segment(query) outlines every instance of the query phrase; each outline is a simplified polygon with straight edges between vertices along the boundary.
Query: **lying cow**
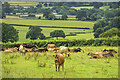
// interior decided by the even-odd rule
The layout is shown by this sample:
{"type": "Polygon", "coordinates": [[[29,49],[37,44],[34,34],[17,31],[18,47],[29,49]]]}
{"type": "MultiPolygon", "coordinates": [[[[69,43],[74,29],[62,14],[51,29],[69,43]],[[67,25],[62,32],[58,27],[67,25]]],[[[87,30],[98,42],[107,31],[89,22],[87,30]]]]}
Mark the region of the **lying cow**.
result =
{"type": "Polygon", "coordinates": [[[103,56],[104,55],[100,54],[88,53],[87,55],[91,56],[93,58],[103,58],[103,56]]]}
{"type": "Polygon", "coordinates": [[[55,63],[56,70],[57,72],[57,64],[58,66],[58,71],[60,71],[60,66],[62,66],[62,70],[64,71],[64,62],[65,60],[63,55],[62,54],[58,54],[56,55],[52,55],[56,58],[54,59],[55,63]]]}
{"type": "Polygon", "coordinates": [[[47,49],[38,49],[34,50],[34,52],[45,52],[49,50],[47,49]]]}
{"type": "Polygon", "coordinates": [[[67,49],[71,52],[81,52],[82,49],[78,48],[73,48],[75,49],[67,49]]]}
{"type": "Polygon", "coordinates": [[[68,48],[63,46],[60,46],[59,53],[61,54],[65,53],[65,58],[66,56],[67,54],[69,58],[69,56],[70,56],[68,48]]]}
{"type": "Polygon", "coordinates": [[[4,53],[10,53],[18,51],[18,48],[16,47],[14,48],[12,48],[4,49],[4,53]]]}
{"type": "Polygon", "coordinates": [[[48,44],[48,48],[56,48],[56,45],[54,44],[48,44]]]}

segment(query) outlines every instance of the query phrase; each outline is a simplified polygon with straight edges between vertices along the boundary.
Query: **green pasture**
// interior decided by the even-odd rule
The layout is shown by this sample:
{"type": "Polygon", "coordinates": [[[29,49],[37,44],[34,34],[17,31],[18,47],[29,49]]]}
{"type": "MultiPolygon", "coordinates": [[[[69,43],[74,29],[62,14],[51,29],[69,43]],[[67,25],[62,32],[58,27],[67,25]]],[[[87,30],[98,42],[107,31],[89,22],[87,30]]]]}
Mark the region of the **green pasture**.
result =
{"type": "Polygon", "coordinates": [[[65,27],[74,27],[87,28],[91,28],[92,29],[94,25],[94,22],[86,21],[72,21],[58,20],[38,20],[24,19],[2,19],[2,23],[3,22],[10,24],[16,24],[27,25],[40,26],[52,26],[65,27]]]}
{"type": "MultiPolygon", "coordinates": [[[[42,29],[42,33],[47,37],[50,37],[50,32],[51,32],[55,30],[63,30],[65,33],[67,35],[71,33],[80,32],[91,32],[92,33],[79,34],[78,34],[75,36],[66,36],[65,39],[93,39],[94,37],[93,33],[92,32],[92,30],[78,29],[73,29],[59,28],[40,28],[42,29]]],[[[19,41],[17,42],[27,42],[32,41],[30,39],[26,39],[26,34],[29,30],[29,27],[21,26],[15,26],[13,27],[19,31],[19,41]]],[[[58,39],[62,39],[64,38],[60,38],[58,39]]],[[[53,38],[52,37],[52,39],[53,39],[53,38]]],[[[54,37],[54,39],[55,39],[55,38],[54,37]]]]}
{"type": "Polygon", "coordinates": [[[70,7],[78,10],[80,9],[83,8],[91,9],[95,7],[91,6],[83,6],[81,7],[70,7]]]}
{"type": "MultiPolygon", "coordinates": [[[[85,47],[80,47],[83,51],[84,49],[84,54],[82,50],[82,52],[74,53],[72,52],[70,57],[66,57],[65,59],[64,68],[64,72],[62,71],[62,67],[60,68],[60,72],[56,72],[55,69],[54,59],[53,54],[57,54],[53,52],[48,52],[38,53],[38,54],[33,52],[29,52],[24,55],[20,54],[19,52],[9,53],[4,54],[4,52],[2,52],[2,78],[52,78],[50,79],[55,78],[118,78],[118,52],[116,55],[114,52],[114,57],[105,58],[97,59],[91,59],[89,55],[88,57],[87,54],[90,52],[102,51],[104,49],[115,49],[117,52],[118,48],[117,47],[103,46],[98,46],[100,47],[94,46],[83,46],[85,47]],[[37,55],[39,56],[32,56],[32,54],[37,55]]],[[[72,48],[74,47],[69,47],[72,48]]]]}

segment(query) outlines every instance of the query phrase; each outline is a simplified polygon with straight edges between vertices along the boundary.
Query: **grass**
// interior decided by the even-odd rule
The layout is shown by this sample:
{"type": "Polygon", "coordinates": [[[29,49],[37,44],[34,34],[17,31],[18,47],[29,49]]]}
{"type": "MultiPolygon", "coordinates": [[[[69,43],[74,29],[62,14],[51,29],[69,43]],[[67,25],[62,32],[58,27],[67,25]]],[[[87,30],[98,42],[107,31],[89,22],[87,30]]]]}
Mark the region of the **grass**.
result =
{"type": "Polygon", "coordinates": [[[58,20],[38,20],[24,19],[2,19],[2,23],[3,22],[10,24],[18,24],[27,25],[40,26],[52,26],[65,27],[74,27],[87,28],[91,28],[92,29],[94,25],[94,22],[86,21],[72,21],[58,20]]]}
{"type": "Polygon", "coordinates": [[[26,54],[25,56],[20,54],[19,52],[8,54],[6,54],[2,53],[2,78],[118,78],[118,53],[113,55],[115,55],[115,57],[114,58],[110,58],[94,59],[90,59],[90,56],[87,56],[87,53],[92,52],[100,51],[106,48],[107,49],[115,49],[117,52],[118,48],[117,47],[99,46],[100,47],[94,46],[86,46],[82,47],[79,48],[81,48],[86,52],[82,53],[84,52],[72,53],[71,54],[71,58],[66,57],[65,60],[64,67],[65,65],[64,72],[62,72],[62,67],[60,72],[57,72],[55,71],[54,58],[51,56],[56,53],[51,52],[37,53],[39,54],[39,58],[38,56],[36,60],[34,57],[31,57],[27,60],[25,60],[25,57],[29,57],[28,53],[29,54],[31,55],[35,53],[31,52],[27,53],[26,54]],[[15,57],[10,57],[13,56],[15,57]],[[43,64],[45,63],[46,65],[43,64]],[[6,60],[6,64],[5,62],[6,60]],[[39,64],[38,62],[39,60],[39,64]],[[39,66],[40,65],[42,66],[39,66]]]}

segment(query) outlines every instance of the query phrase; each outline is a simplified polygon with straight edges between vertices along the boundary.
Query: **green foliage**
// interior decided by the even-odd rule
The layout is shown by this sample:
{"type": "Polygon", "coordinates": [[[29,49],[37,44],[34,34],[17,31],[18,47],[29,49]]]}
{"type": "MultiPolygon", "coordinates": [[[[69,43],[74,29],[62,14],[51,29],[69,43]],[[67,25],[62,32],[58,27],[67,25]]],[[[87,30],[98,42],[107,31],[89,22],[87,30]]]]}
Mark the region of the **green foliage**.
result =
{"type": "Polygon", "coordinates": [[[101,19],[101,15],[97,14],[98,13],[93,13],[90,17],[92,21],[97,21],[95,20],[101,19]]]}
{"type": "Polygon", "coordinates": [[[116,36],[116,35],[120,37],[120,30],[116,28],[112,28],[103,33],[98,36],[101,37],[109,37],[116,36]]]}
{"type": "Polygon", "coordinates": [[[98,28],[103,28],[108,25],[108,20],[106,19],[100,19],[99,21],[98,19],[94,25],[93,30],[94,28],[94,33],[97,29],[98,28]]]}
{"type": "Polygon", "coordinates": [[[94,8],[100,9],[98,8],[104,5],[103,4],[102,2],[101,2],[93,2],[93,4],[94,8]]]}
{"type": "Polygon", "coordinates": [[[78,18],[78,20],[81,20],[82,17],[87,17],[86,12],[87,11],[82,10],[78,10],[77,15],[76,13],[76,18],[78,18]]]}
{"type": "Polygon", "coordinates": [[[12,8],[10,8],[10,4],[8,2],[4,2],[4,4],[2,4],[2,10],[6,13],[10,14],[12,12],[12,8]]]}
{"type": "Polygon", "coordinates": [[[35,15],[29,14],[28,17],[35,17],[35,15]]]}
{"type": "Polygon", "coordinates": [[[49,14],[47,19],[50,20],[54,20],[55,19],[55,15],[51,13],[52,14],[49,14]]]}
{"type": "Polygon", "coordinates": [[[64,31],[62,30],[54,30],[54,31],[50,33],[51,38],[52,37],[56,37],[58,40],[58,37],[62,37],[65,38],[66,37],[64,31]]]}
{"type": "Polygon", "coordinates": [[[9,42],[17,42],[19,39],[18,35],[18,31],[12,26],[8,25],[10,24],[2,23],[2,42],[6,42],[4,43],[9,42]]]}
{"type": "Polygon", "coordinates": [[[94,34],[95,38],[98,38],[100,34],[104,32],[104,29],[102,28],[97,28],[97,29],[94,34]]]}
{"type": "Polygon", "coordinates": [[[62,20],[67,20],[68,17],[67,14],[63,14],[62,16],[62,20]]]}
{"type": "Polygon", "coordinates": [[[33,26],[35,27],[29,27],[29,30],[26,35],[26,39],[29,38],[32,40],[34,40],[38,38],[40,39],[44,39],[45,38],[44,34],[41,33],[42,29],[39,27],[33,26]]]}

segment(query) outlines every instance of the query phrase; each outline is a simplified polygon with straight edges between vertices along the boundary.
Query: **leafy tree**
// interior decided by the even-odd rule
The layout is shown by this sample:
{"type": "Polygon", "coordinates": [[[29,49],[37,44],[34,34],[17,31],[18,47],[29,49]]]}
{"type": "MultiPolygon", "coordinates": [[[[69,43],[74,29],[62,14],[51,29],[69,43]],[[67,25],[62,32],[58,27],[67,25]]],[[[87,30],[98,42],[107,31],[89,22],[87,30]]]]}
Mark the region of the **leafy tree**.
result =
{"type": "Polygon", "coordinates": [[[2,6],[3,11],[6,13],[10,14],[12,12],[12,8],[10,8],[10,4],[8,2],[4,2],[4,4],[2,6]]]}
{"type": "Polygon", "coordinates": [[[118,17],[114,17],[112,21],[111,19],[109,26],[112,28],[115,27],[116,28],[120,28],[120,16],[118,17]]]}
{"type": "Polygon", "coordinates": [[[67,20],[68,16],[65,14],[62,15],[62,20],[67,20]]]}
{"type": "Polygon", "coordinates": [[[46,2],[44,5],[46,8],[48,6],[46,2]]]}
{"type": "Polygon", "coordinates": [[[119,3],[117,2],[111,2],[110,4],[109,2],[110,8],[115,8],[113,9],[119,8],[119,3]]]}
{"type": "Polygon", "coordinates": [[[48,20],[52,20],[55,19],[55,15],[51,13],[51,14],[48,15],[48,20]]]}
{"type": "Polygon", "coordinates": [[[117,28],[112,28],[103,33],[98,36],[101,37],[109,37],[116,36],[116,35],[120,37],[120,30],[117,28]]]}
{"type": "Polygon", "coordinates": [[[49,36],[56,37],[58,41],[58,36],[59,37],[61,37],[65,38],[66,37],[64,31],[62,30],[55,30],[49,34],[51,35],[49,36]]]}
{"type": "Polygon", "coordinates": [[[41,33],[42,29],[39,27],[33,26],[35,27],[29,27],[29,30],[26,35],[26,39],[29,38],[32,40],[39,39],[37,38],[41,39],[44,39],[45,38],[44,34],[41,33]]]}
{"type": "Polygon", "coordinates": [[[93,4],[94,8],[100,9],[98,8],[104,5],[103,4],[102,2],[101,2],[93,2],[93,4]]]}
{"type": "Polygon", "coordinates": [[[2,23],[2,42],[6,42],[4,43],[9,42],[17,42],[19,40],[18,31],[12,26],[8,24],[4,23],[2,23]]]}
{"type": "Polygon", "coordinates": [[[6,16],[3,10],[2,12],[2,18],[6,18],[6,16]]]}
{"type": "Polygon", "coordinates": [[[95,20],[101,19],[101,15],[97,14],[98,13],[93,13],[90,17],[92,21],[97,21],[95,20]]]}
{"type": "Polygon", "coordinates": [[[42,4],[40,3],[39,4],[38,3],[36,7],[38,8],[41,8],[42,6],[42,4]]]}
{"type": "Polygon", "coordinates": [[[97,28],[97,29],[94,34],[95,38],[98,38],[100,34],[104,32],[104,29],[102,28],[97,28]]]}
{"type": "Polygon", "coordinates": [[[108,25],[108,20],[106,19],[100,19],[96,21],[93,27],[94,31],[94,33],[97,29],[98,28],[103,28],[108,25]]]}
{"type": "Polygon", "coordinates": [[[87,17],[86,12],[87,11],[82,10],[78,10],[77,15],[76,13],[76,18],[78,18],[78,20],[81,20],[82,17],[87,17]]]}
{"type": "Polygon", "coordinates": [[[49,16],[50,13],[51,15],[51,10],[50,9],[46,9],[43,13],[43,18],[44,16],[47,20],[49,16]]]}

